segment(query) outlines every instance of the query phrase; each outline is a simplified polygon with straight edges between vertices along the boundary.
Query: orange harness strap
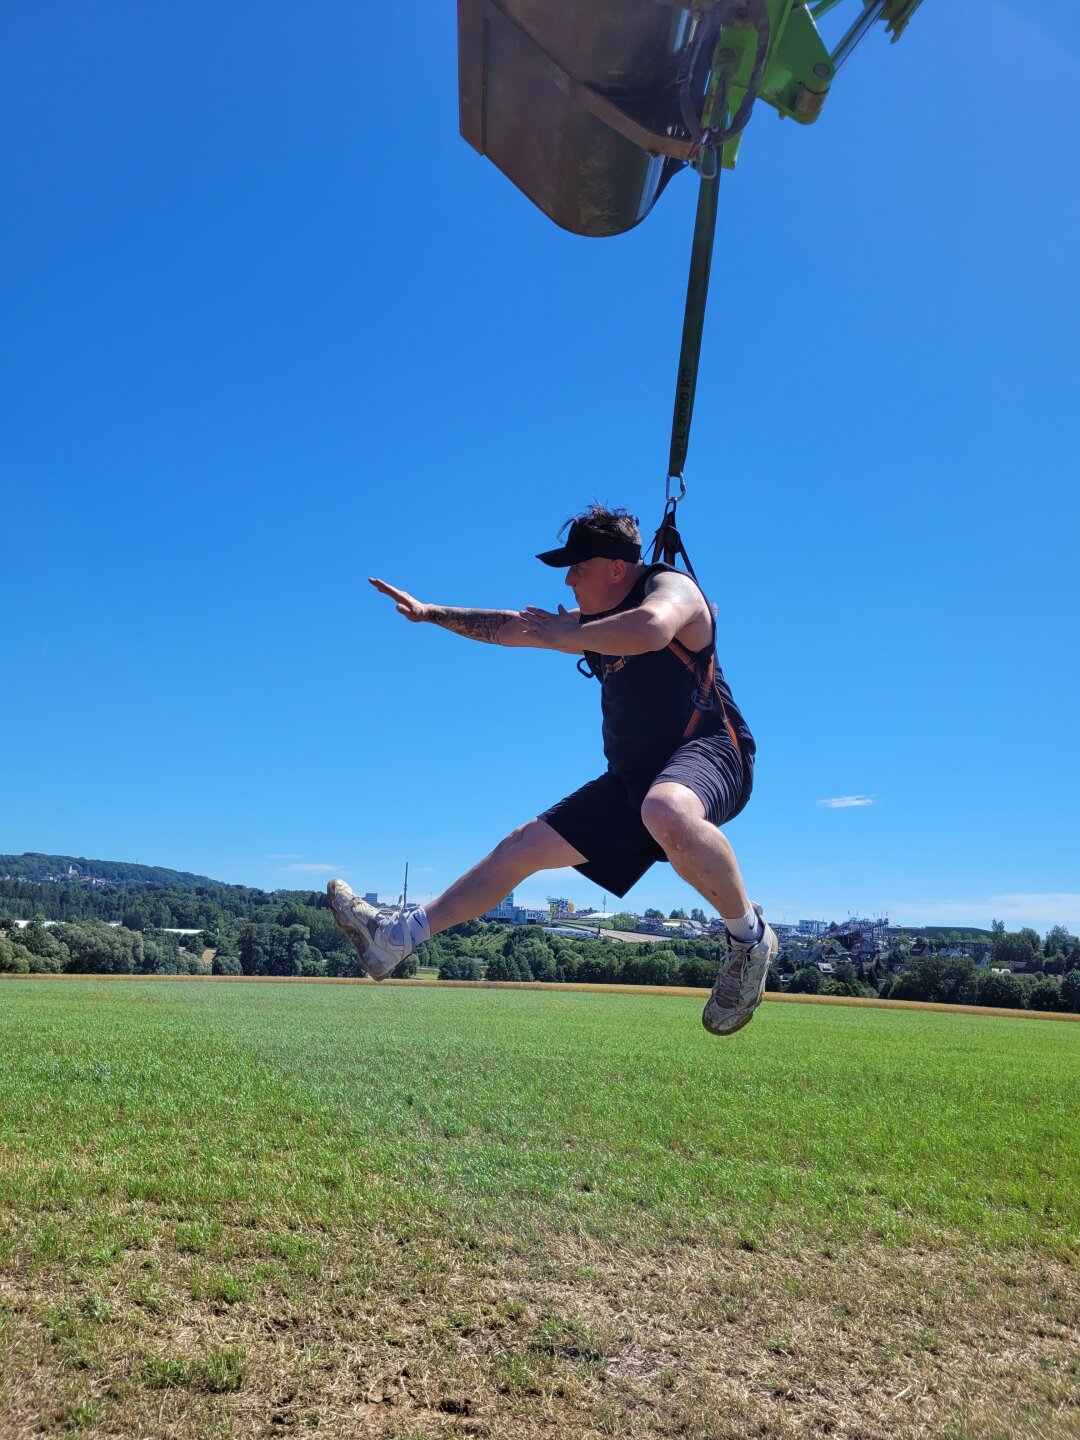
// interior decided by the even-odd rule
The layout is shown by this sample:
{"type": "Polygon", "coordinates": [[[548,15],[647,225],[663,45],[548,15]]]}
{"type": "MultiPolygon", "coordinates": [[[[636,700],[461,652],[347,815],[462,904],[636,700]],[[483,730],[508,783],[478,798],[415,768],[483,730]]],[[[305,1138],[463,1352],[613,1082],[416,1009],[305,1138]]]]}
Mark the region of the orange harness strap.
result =
{"type": "Polygon", "coordinates": [[[722,695],[715,678],[715,657],[713,653],[704,667],[694,660],[690,652],[674,638],[667,647],[686,667],[695,677],[698,682],[693,711],[684,730],[684,741],[692,738],[703,712],[718,702],[726,730],[734,745],[737,753],[741,753],[738,738],[727,714],[722,695]]]}

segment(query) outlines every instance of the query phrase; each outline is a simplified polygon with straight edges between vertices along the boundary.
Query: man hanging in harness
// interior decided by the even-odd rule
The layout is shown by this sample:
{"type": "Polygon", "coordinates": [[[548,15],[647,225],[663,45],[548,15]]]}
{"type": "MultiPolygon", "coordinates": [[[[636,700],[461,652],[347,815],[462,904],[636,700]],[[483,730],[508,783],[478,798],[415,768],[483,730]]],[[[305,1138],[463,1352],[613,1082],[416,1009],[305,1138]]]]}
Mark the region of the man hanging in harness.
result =
{"type": "Polygon", "coordinates": [[[728,931],[729,955],[702,1014],[706,1029],[725,1036],[747,1025],[763,995],[768,967],[778,951],[776,937],[746,893],[733,850],[720,828],[743,809],[751,793],[755,744],[715,659],[716,629],[713,610],[695,581],[668,564],[643,564],[637,522],[626,512],[593,505],[573,522],[564,545],[536,557],[548,565],[563,568],[579,608],[551,613],[532,606],[522,612],[452,608],[426,604],[379,579],[370,581],[409,621],[433,623],[470,639],[511,647],[543,648],[575,654],[601,684],[606,772],[505,837],[494,850],[427,907],[409,912],[378,910],[361,899],[339,878],[328,885],[331,910],[373,979],[384,979],[421,941],[490,910],[531,874],[570,865],[608,892],[623,896],[656,860],[665,860],[719,912],[728,931]]]}

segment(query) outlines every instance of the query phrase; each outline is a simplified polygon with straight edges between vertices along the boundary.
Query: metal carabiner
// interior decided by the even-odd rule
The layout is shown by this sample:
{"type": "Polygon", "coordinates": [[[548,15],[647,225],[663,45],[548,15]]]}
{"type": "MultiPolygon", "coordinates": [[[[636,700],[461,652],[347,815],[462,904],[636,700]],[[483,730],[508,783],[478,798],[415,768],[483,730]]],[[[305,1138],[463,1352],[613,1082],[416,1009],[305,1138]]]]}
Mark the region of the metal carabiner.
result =
{"type": "Polygon", "coordinates": [[[665,506],[675,505],[685,498],[688,490],[682,472],[675,474],[667,474],[665,485],[665,506]],[[679,494],[673,497],[671,487],[673,480],[677,480],[679,485],[679,494]]]}

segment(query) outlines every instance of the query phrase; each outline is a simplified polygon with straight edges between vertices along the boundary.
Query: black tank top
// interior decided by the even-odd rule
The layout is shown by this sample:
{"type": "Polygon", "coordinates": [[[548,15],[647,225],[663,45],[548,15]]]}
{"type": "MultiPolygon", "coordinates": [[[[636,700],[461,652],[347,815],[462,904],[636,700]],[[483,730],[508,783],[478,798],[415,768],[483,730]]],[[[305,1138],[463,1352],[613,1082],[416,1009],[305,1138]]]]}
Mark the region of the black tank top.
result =
{"type": "MultiPolygon", "coordinates": [[[[673,651],[668,648],[635,656],[612,656],[586,651],[584,656],[590,670],[602,682],[603,750],[613,772],[624,774],[646,770],[659,773],[674,751],[685,742],[684,732],[693,713],[697,684],[696,677],[673,651]]],[[[724,703],[702,712],[693,733],[693,739],[714,735],[725,728],[725,714],[736,734],[741,749],[753,756],[755,745],[748,725],[735,703],[718,664],[714,676],[724,703]]],[[[620,605],[599,614],[581,614],[581,624],[638,608],[643,603],[649,581],[654,575],[668,571],[683,574],[671,565],[657,564],[647,567],[620,605]]],[[[715,650],[716,628],[714,619],[712,638],[705,650],[690,654],[694,661],[706,661],[715,650]]]]}

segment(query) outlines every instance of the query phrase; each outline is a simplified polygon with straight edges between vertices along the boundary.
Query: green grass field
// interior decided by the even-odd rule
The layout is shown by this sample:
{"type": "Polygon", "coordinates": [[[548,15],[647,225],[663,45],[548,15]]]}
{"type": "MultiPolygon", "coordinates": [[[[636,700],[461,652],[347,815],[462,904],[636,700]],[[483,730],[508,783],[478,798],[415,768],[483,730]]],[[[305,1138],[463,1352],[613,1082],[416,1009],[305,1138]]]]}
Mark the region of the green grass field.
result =
{"type": "Polygon", "coordinates": [[[1079,1434],[1077,1349],[1080,1165],[1076,1112],[1080,1027],[1031,1020],[819,1006],[767,1005],[746,1032],[720,1043],[699,1027],[700,1001],[666,997],[395,987],[9,979],[0,991],[0,1435],[241,1436],[284,1434],[419,1436],[840,1436],[1057,1437],[1079,1434]]]}

